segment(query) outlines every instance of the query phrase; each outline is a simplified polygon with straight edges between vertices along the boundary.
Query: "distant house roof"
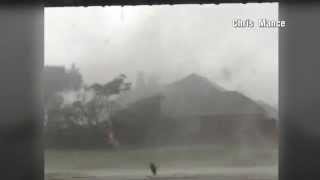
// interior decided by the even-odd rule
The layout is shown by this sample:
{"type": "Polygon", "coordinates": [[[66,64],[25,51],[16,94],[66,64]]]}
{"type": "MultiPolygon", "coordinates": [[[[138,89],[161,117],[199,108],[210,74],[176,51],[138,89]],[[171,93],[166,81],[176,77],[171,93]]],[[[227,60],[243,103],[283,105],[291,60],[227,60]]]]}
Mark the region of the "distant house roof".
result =
{"type": "Polygon", "coordinates": [[[45,0],[45,6],[48,7],[55,7],[76,6],[85,6],[83,7],[92,6],[105,6],[118,5],[122,6],[129,5],[162,5],[169,4],[167,5],[180,4],[211,4],[232,3],[252,3],[273,2],[278,2],[282,0],[45,0]]]}

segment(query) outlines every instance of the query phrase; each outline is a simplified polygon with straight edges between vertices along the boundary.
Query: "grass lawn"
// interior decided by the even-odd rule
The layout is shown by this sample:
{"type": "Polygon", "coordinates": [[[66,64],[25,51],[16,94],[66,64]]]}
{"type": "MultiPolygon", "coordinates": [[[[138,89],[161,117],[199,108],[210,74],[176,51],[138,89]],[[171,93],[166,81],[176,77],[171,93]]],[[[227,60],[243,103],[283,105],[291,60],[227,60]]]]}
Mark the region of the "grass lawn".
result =
{"type": "Polygon", "coordinates": [[[45,150],[45,163],[47,171],[87,170],[112,169],[145,169],[150,161],[156,162],[160,167],[173,168],[177,167],[182,168],[205,167],[221,167],[272,166],[276,166],[278,159],[278,152],[277,147],[259,148],[253,148],[242,146],[213,146],[190,147],[177,147],[159,148],[155,149],[149,148],[134,150],[118,150],[114,151],[106,150],[45,150]]]}

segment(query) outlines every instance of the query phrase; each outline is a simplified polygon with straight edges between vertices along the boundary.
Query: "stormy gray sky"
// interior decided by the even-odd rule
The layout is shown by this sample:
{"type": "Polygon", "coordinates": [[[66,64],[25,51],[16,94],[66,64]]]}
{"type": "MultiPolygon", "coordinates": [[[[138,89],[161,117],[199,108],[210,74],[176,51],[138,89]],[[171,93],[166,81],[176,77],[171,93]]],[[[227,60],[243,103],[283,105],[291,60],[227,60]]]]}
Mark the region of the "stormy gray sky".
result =
{"type": "Polygon", "coordinates": [[[191,73],[197,73],[206,77],[227,89],[239,91],[256,100],[262,100],[277,107],[278,101],[278,30],[274,28],[264,29],[259,28],[245,29],[237,29],[232,27],[232,20],[236,18],[251,19],[256,21],[260,18],[277,19],[278,15],[278,3],[267,3],[265,4],[246,4],[204,5],[145,6],[111,7],[46,8],[45,13],[45,65],[61,65],[70,66],[73,62],[79,67],[86,83],[109,81],[119,74],[124,72],[133,83],[138,71],[143,71],[147,74],[158,76],[161,82],[168,83],[181,78],[191,73]]]}

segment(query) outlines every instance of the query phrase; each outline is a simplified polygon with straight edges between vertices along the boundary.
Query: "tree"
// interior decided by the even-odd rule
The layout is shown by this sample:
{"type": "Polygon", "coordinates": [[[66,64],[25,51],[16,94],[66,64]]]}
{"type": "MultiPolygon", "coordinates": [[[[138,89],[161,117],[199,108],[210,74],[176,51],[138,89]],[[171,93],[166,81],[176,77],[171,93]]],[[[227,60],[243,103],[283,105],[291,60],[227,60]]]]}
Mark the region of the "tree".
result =
{"type": "Polygon", "coordinates": [[[131,86],[131,83],[125,82],[126,76],[123,74],[121,74],[113,80],[112,81],[105,84],[100,84],[96,83],[91,86],[90,88],[93,89],[98,96],[106,97],[110,97],[112,95],[119,94],[120,92],[129,90],[131,86]]]}
{"type": "Polygon", "coordinates": [[[106,129],[112,129],[112,124],[110,119],[110,115],[116,104],[110,99],[111,96],[120,94],[122,91],[126,91],[130,89],[131,84],[125,81],[126,76],[122,74],[117,77],[113,80],[104,84],[100,84],[96,83],[91,86],[85,86],[78,91],[76,100],[70,104],[64,104],[59,100],[48,112],[48,125],[46,129],[47,134],[50,138],[48,140],[63,147],[69,146],[72,147],[78,146],[87,147],[99,146],[105,144],[104,137],[106,129]],[[92,96],[88,96],[88,94],[92,94],[92,96]]]}
{"type": "Polygon", "coordinates": [[[113,80],[112,81],[105,84],[93,84],[90,88],[94,90],[96,96],[93,100],[92,103],[95,107],[94,109],[98,110],[97,115],[98,113],[98,118],[104,119],[102,121],[104,122],[107,128],[106,137],[112,144],[118,144],[118,142],[113,138],[114,136],[113,128],[111,118],[111,116],[114,110],[115,104],[111,99],[110,101],[110,97],[114,95],[118,95],[122,92],[124,91],[128,91],[131,87],[131,83],[125,82],[126,77],[123,73],[113,80]]]}
{"type": "Polygon", "coordinates": [[[81,88],[83,81],[82,76],[79,69],[77,68],[75,64],[72,64],[71,68],[68,70],[67,71],[67,79],[69,87],[69,89],[74,90],[79,90],[81,88]]]}

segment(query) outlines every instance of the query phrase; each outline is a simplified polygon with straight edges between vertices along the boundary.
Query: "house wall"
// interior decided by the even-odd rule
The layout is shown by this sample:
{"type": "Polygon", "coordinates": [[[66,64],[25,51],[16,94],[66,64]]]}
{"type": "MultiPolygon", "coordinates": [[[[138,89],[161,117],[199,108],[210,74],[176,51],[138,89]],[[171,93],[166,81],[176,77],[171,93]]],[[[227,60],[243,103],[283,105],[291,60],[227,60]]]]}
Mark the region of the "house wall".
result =
{"type": "Polygon", "coordinates": [[[200,130],[198,135],[199,141],[207,143],[242,143],[255,144],[261,142],[272,141],[276,138],[272,138],[276,129],[276,124],[275,120],[269,119],[264,116],[250,115],[226,115],[224,116],[213,116],[209,117],[201,118],[201,124],[200,130]]]}

